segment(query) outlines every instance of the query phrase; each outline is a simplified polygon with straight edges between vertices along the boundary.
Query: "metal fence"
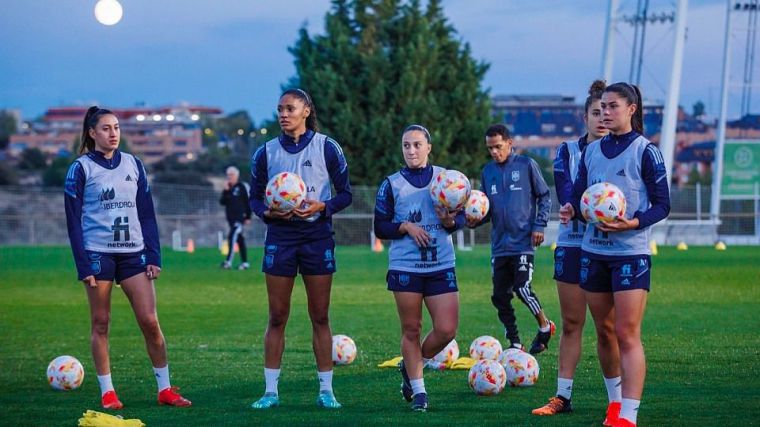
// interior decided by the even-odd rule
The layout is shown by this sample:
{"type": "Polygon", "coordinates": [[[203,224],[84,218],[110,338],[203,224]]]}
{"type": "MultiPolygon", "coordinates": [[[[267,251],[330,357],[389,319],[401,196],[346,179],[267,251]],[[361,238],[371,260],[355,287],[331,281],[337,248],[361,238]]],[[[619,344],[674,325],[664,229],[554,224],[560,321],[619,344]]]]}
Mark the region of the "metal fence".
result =
{"type": "MultiPolygon", "coordinates": [[[[745,200],[722,200],[720,221],[712,221],[709,213],[711,190],[709,186],[672,188],[671,193],[672,208],[669,219],[653,228],[653,236],[662,244],[672,244],[682,241],[692,244],[711,244],[719,239],[730,243],[760,244],[760,195],[745,200]]],[[[0,245],[68,245],[62,189],[53,188],[24,187],[0,187],[0,245]]],[[[227,229],[223,208],[219,204],[219,192],[206,187],[157,184],[152,186],[162,243],[168,245],[178,238],[182,243],[191,238],[196,246],[218,246],[220,233],[226,235],[227,229]]],[[[333,218],[336,242],[341,245],[369,245],[376,188],[355,186],[353,190],[353,204],[333,218]]],[[[263,244],[266,226],[255,217],[245,231],[247,240],[254,246],[263,244]]],[[[486,225],[471,232],[465,231],[465,244],[484,244],[489,242],[490,227],[486,225]]],[[[556,201],[552,207],[551,221],[547,230],[547,241],[552,243],[557,229],[558,207],[556,201]]]]}

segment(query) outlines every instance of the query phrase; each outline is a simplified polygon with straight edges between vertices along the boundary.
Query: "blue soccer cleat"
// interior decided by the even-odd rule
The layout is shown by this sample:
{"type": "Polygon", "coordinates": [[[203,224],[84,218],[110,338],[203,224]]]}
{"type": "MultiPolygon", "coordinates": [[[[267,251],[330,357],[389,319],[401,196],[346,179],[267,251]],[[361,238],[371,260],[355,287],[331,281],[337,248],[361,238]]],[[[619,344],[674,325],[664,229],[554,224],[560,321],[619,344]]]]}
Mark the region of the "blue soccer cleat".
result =
{"type": "Polygon", "coordinates": [[[262,397],[252,404],[251,403],[251,408],[256,409],[267,409],[279,406],[279,398],[277,394],[270,392],[266,392],[262,397]]]}
{"type": "Polygon", "coordinates": [[[412,402],[413,393],[411,385],[410,379],[406,370],[405,365],[403,359],[399,364],[399,370],[401,374],[402,378],[401,389],[401,393],[404,399],[408,402],[412,402]]]}
{"type": "Polygon", "coordinates": [[[410,408],[414,411],[422,412],[426,412],[428,408],[428,401],[426,393],[418,393],[413,396],[413,401],[410,408]]]}
{"type": "Polygon", "coordinates": [[[316,402],[317,406],[329,409],[338,409],[342,407],[342,406],[336,399],[332,391],[323,390],[325,391],[320,391],[316,402]]]}

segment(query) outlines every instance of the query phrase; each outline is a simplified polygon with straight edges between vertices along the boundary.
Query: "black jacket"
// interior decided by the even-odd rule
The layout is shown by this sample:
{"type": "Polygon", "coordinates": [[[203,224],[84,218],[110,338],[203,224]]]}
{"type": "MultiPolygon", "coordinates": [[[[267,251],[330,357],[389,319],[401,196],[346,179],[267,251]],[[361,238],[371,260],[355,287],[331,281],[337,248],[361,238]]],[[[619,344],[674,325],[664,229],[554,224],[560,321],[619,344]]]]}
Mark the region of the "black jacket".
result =
{"type": "Polygon", "coordinates": [[[251,219],[251,209],[249,203],[248,186],[241,182],[237,182],[231,189],[223,191],[220,200],[220,204],[225,206],[227,220],[231,223],[236,222],[242,222],[247,219],[251,219]]]}

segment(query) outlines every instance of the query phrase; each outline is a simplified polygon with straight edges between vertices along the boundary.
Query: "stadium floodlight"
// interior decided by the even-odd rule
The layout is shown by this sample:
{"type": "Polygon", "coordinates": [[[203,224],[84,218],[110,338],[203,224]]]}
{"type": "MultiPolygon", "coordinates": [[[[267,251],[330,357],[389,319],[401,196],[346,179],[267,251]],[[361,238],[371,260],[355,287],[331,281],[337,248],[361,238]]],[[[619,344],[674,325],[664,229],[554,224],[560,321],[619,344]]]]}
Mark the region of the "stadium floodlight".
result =
{"type": "Polygon", "coordinates": [[[160,122],[162,118],[160,114],[154,114],[152,117],[153,121],[158,122],[159,120],[160,122]]]}
{"type": "Polygon", "coordinates": [[[167,114],[165,117],[167,121],[173,121],[175,120],[175,116],[172,114],[167,114]]]}
{"type": "Polygon", "coordinates": [[[122,19],[123,11],[121,4],[116,0],[99,0],[95,6],[94,11],[95,16],[98,22],[107,26],[112,26],[118,23],[122,19]]]}
{"type": "Polygon", "coordinates": [[[200,115],[196,113],[195,113],[191,115],[191,120],[194,121],[198,121],[200,119],[200,115]]]}
{"type": "Polygon", "coordinates": [[[145,115],[141,114],[139,114],[136,116],[136,120],[139,122],[141,122],[145,120],[146,119],[145,115]]]}

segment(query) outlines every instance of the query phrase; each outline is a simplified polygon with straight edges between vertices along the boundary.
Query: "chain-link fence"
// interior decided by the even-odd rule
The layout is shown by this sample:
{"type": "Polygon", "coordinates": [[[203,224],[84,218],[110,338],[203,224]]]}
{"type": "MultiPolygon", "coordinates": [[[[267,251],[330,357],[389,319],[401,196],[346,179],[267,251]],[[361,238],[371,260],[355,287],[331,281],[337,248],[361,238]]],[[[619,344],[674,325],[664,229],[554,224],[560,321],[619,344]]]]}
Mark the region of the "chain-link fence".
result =
{"type": "MultiPolygon", "coordinates": [[[[672,244],[682,241],[692,244],[709,244],[718,239],[736,243],[760,244],[760,193],[749,199],[722,201],[720,222],[711,221],[710,214],[710,186],[679,187],[671,190],[672,207],[669,220],[654,227],[653,236],[662,244],[672,244]]],[[[207,187],[156,184],[152,186],[162,244],[167,245],[178,239],[184,244],[190,238],[196,246],[218,246],[220,236],[226,236],[227,228],[223,207],[219,203],[219,192],[207,187]]],[[[0,187],[0,245],[68,245],[62,189],[25,187],[0,187]]],[[[353,204],[333,218],[336,241],[341,245],[370,245],[376,187],[354,186],[353,191],[353,204]]],[[[266,226],[255,217],[245,231],[248,242],[254,246],[263,244],[266,226]]],[[[490,227],[486,225],[473,231],[464,231],[464,244],[488,244],[490,227]]],[[[555,200],[552,207],[551,221],[547,231],[547,242],[554,241],[557,227],[558,205],[555,200]]]]}

